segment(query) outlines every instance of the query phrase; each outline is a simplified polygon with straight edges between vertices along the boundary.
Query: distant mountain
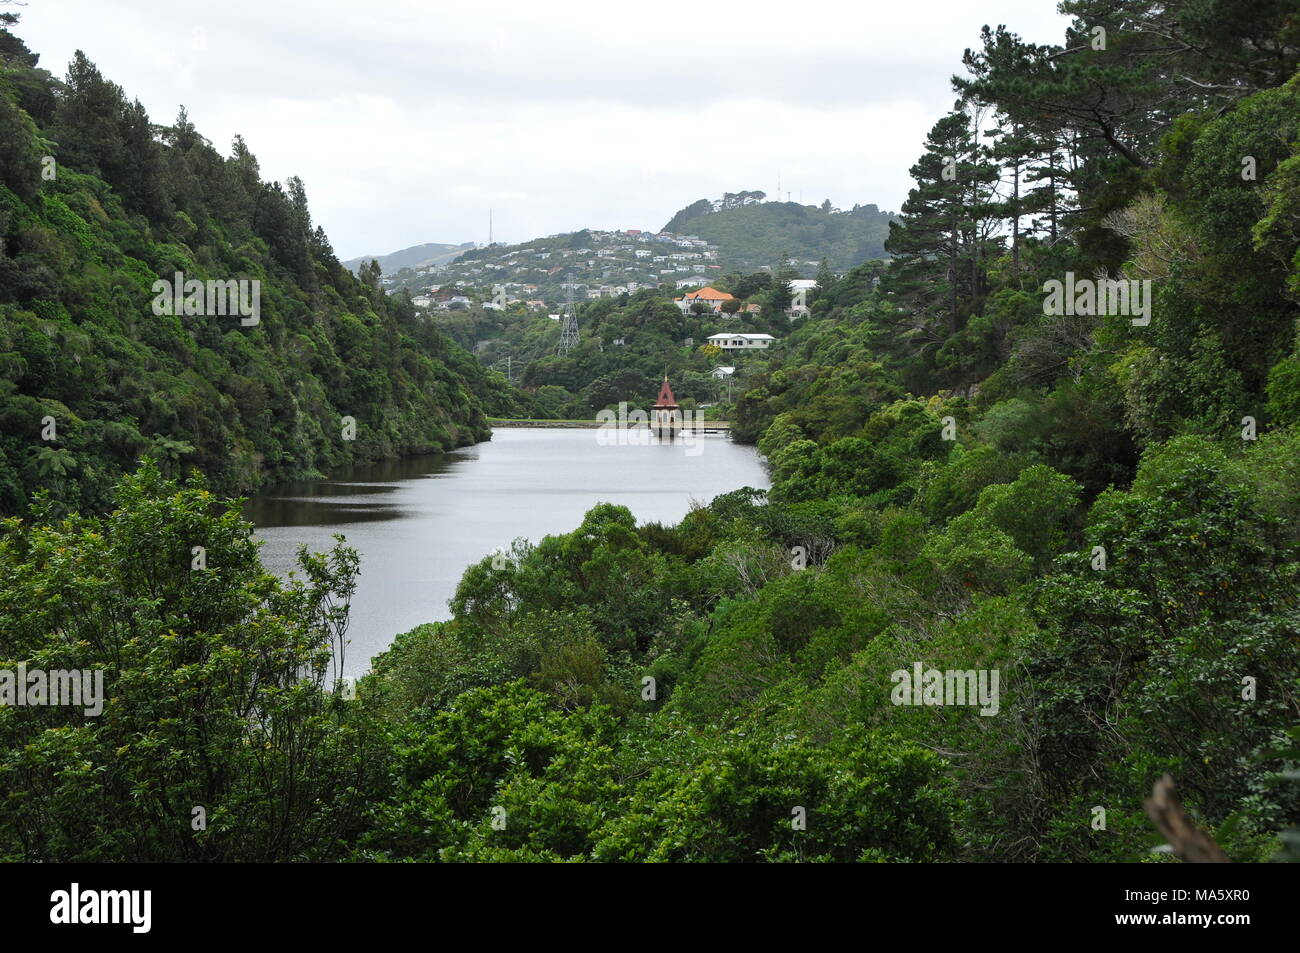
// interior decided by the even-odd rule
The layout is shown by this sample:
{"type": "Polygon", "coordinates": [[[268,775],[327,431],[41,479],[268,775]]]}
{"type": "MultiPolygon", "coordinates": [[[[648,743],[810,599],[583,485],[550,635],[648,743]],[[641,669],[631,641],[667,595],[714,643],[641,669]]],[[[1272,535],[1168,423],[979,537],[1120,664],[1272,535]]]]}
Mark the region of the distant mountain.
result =
{"type": "Polygon", "coordinates": [[[366,255],[345,261],[343,265],[354,272],[358,272],[361,265],[373,259],[378,261],[384,274],[392,274],[403,268],[416,268],[434,264],[447,264],[465,252],[476,247],[474,241],[458,245],[439,243],[426,243],[406,248],[384,255],[366,255]]]}
{"type": "MultiPolygon", "coordinates": [[[[823,258],[841,275],[869,260],[888,257],[882,246],[894,216],[874,205],[856,206],[851,210],[766,201],[763,191],[728,193],[720,201],[700,200],[679,211],[661,232],[586,229],[508,245],[474,246],[424,245],[378,258],[384,273],[383,286],[388,291],[406,290],[417,296],[436,286],[485,291],[501,283],[511,297],[562,303],[572,281],[579,296],[614,296],[640,288],[687,282],[689,287],[709,283],[733,272],[751,273],[776,266],[785,252],[799,277],[812,278],[823,258]],[[432,260],[424,250],[451,250],[442,261],[432,260]],[[427,265],[428,273],[416,273],[427,265]]],[[[354,270],[369,257],[345,263],[354,270]]]]}
{"type": "Polygon", "coordinates": [[[880,211],[876,205],[856,206],[847,212],[832,208],[828,202],[818,206],[787,202],[765,202],[761,192],[740,192],[715,201],[702,199],[679,211],[663,228],[668,232],[699,237],[720,248],[720,258],[728,269],[750,270],[775,263],[783,252],[796,261],[818,261],[826,257],[833,271],[843,273],[867,260],[888,257],[883,246],[894,214],[880,211]]]}

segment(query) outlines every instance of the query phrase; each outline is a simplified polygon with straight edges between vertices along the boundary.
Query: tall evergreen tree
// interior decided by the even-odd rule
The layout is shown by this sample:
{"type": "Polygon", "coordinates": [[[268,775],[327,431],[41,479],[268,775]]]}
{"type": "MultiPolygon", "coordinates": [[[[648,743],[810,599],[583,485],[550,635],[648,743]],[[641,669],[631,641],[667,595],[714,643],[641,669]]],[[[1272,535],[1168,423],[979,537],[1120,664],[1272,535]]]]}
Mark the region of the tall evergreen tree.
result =
{"type": "Polygon", "coordinates": [[[819,297],[827,293],[833,285],[835,281],[835,277],[831,270],[827,258],[822,258],[816,277],[817,286],[816,290],[819,297]]]}
{"type": "Polygon", "coordinates": [[[772,288],[769,293],[771,306],[777,312],[783,312],[790,308],[793,298],[793,293],[789,282],[798,276],[792,266],[787,252],[783,252],[774,273],[772,288]]]}
{"type": "Polygon", "coordinates": [[[921,351],[938,344],[959,330],[965,315],[977,312],[987,292],[988,247],[999,223],[995,193],[1000,171],[990,158],[989,149],[977,139],[979,112],[960,103],[930,130],[923,155],[910,171],[917,184],[902,207],[900,221],[892,223],[886,249],[896,257],[890,276],[890,289],[913,314],[911,336],[919,339],[921,351]]]}

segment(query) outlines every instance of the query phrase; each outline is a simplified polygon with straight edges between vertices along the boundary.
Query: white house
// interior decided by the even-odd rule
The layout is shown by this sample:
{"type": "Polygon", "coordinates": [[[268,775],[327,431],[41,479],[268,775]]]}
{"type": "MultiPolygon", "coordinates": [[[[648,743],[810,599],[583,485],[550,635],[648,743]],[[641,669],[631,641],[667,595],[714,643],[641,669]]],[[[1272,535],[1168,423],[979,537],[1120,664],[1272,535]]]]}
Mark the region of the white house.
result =
{"type": "Polygon", "coordinates": [[[807,302],[808,295],[817,285],[817,281],[813,279],[794,279],[789,282],[792,293],[792,301],[787,313],[791,317],[806,317],[810,313],[807,302]]]}
{"type": "Polygon", "coordinates": [[[731,351],[736,350],[765,349],[776,339],[771,335],[763,333],[758,334],[746,333],[719,333],[712,335],[708,338],[709,342],[725,350],[731,351]]]}
{"type": "Polygon", "coordinates": [[[734,375],[736,368],[733,366],[720,366],[713,369],[710,375],[717,379],[722,379],[734,375]]]}

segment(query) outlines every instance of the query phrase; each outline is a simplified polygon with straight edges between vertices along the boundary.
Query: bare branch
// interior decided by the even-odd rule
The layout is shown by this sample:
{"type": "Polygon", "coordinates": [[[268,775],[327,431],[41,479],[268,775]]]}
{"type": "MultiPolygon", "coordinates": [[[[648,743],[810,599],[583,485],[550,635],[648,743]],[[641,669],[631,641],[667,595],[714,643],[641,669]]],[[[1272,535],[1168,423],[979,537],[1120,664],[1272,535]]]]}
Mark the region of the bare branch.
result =
{"type": "Polygon", "coordinates": [[[1208,833],[1195,826],[1184,810],[1176,792],[1174,783],[1170,775],[1166,774],[1154,785],[1152,797],[1144,801],[1145,811],[1153,823],[1170,844],[1175,854],[1185,862],[1198,863],[1229,863],[1228,857],[1208,833]]]}

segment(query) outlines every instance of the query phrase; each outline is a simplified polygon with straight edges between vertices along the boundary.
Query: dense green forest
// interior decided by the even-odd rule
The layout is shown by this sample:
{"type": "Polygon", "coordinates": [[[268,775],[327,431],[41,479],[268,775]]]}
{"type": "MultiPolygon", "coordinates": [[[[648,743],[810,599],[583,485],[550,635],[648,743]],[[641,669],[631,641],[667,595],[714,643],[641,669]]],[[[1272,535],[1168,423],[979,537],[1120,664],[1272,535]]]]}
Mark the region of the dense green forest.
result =
{"type": "MultiPolygon", "coordinates": [[[[966,56],[953,111],[937,121],[912,172],[917,183],[889,235],[890,264],[864,263],[818,288],[811,315],[748,367],[733,422],[771,463],[771,491],[742,488],[695,509],[677,525],[638,524],[626,508],[598,504],[572,532],[527,542],[467,569],[452,602],[454,618],[400,634],[351,697],[333,678],[357,561],[347,546],[303,558],[299,578],[282,583],[261,568],[249,525],[195,472],[179,483],[156,458],[121,479],[112,512],[71,515],[52,497],[0,525],[0,655],[53,668],[104,668],[114,689],[100,719],[54,707],[0,710],[0,858],[19,860],[840,861],[1173,861],[1142,809],[1156,779],[1171,774],[1189,813],[1235,861],[1300,860],[1300,349],[1300,16],[1290,0],[1066,0],[1074,24],[1060,45],[1032,46],[1004,28],[988,29],[966,56]],[[897,674],[915,667],[1000,674],[998,705],[899,704],[897,674]],[[1152,282],[1149,313],[1080,307],[1045,314],[1046,289],[1068,278],[1152,282]],[[208,568],[190,568],[201,540],[208,568]]],[[[672,307],[650,297],[609,304],[592,327],[672,307]]],[[[571,400],[580,382],[555,379],[571,400]]]]}
{"type": "MultiPolygon", "coordinates": [[[[721,247],[724,266],[747,271],[773,265],[782,255],[813,262],[827,259],[834,270],[843,271],[866,260],[884,257],[883,241],[887,238],[893,215],[879,210],[876,205],[860,205],[846,211],[833,208],[829,200],[816,207],[788,201],[746,202],[729,195],[714,203],[704,198],[677,212],[662,230],[679,234],[692,234],[721,247]]],[[[761,192],[748,194],[763,197],[761,192]]]]}
{"type": "Polygon", "coordinates": [[[483,414],[520,413],[519,395],[415,313],[407,300],[386,296],[339,264],[322,229],[313,226],[302,181],[263,183],[254,154],[238,137],[224,158],[181,113],[173,125],[160,127],[79,52],[62,82],[52,77],[11,31],[0,32],[0,456],[0,513],[21,510],[30,492],[43,487],[70,508],[101,509],[110,504],[113,483],[147,454],[175,469],[199,467],[222,492],[245,492],[267,481],[317,475],[342,464],[465,445],[489,437],[483,414]],[[259,281],[260,311],[256,325],[228,315],[154,314],[154,282],[180,272],[189,280],[259,281]]]}

